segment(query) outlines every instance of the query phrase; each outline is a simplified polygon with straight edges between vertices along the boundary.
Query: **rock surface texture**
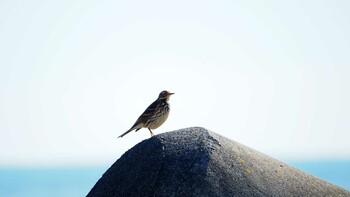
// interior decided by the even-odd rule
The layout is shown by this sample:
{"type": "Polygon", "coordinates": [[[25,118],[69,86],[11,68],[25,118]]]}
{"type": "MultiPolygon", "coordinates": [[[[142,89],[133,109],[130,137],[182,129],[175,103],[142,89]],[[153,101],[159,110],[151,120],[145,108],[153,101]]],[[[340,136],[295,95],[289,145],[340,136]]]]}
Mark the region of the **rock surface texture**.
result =
{"type": "Polygon", "coordinates": [[[200,127],[193,127],[157,135],[138,144],[128,151],[109,168],[91,190],[87,196],[91,197],[100,196],[181,196],[250,196],[350,196],[350,192],[299,170],[250,148],[200,127]]]}

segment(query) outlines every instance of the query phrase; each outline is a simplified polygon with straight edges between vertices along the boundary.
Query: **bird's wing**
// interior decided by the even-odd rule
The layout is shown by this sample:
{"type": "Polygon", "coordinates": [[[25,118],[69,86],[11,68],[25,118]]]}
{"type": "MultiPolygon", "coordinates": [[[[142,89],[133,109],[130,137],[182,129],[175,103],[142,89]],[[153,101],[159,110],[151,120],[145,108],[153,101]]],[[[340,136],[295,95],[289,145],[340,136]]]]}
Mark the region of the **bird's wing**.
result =
{"type": "Polygon", "coordinates": [[[132,128],[136,126],[141,123],[145,123],[149,118],[153,116],[156,112],[157,111],[159,102],[157,100],[155,101],[148,107],[146,109],[140,116],[135,123],[132,128]]]}
{"type": "Polygon", "coordinates": [[[138,125],[147,121],[149,117],[153,116],[156,112],[158,103],[156,99],[143,113],[142,113],[133,126],[127,131],[118,137],[120,138],[127,134],[128,133],[135,129],[137,129],[136,131],[141,128],[137,128],[138,125]]]}

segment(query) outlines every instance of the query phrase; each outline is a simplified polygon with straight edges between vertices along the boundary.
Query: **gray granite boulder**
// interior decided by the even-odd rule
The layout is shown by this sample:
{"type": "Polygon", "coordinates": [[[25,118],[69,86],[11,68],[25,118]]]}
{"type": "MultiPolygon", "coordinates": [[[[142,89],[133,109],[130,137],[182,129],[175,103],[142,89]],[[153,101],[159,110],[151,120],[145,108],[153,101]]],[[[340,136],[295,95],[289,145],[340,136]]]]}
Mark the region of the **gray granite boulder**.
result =
{"type": "Polygon", "coordinates": [[[128,151],[109,168],[91,190],[88,195],[89,197],[102,196],[182,196],[276,196],[350,196],[350,192],[299,170],[250,148],[200,127],[194,127],[161,134],[143,141],[128,151]]]}

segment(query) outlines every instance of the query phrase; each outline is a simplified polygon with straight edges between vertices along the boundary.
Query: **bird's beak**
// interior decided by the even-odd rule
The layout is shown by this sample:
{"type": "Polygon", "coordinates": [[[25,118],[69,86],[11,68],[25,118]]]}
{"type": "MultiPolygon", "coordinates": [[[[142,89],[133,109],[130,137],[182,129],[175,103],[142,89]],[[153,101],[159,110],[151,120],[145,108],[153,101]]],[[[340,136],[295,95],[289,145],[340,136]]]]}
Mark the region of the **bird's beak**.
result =
{"type": "Polygon", "coordinates": [[[172,95],[176,93],[174,93],[169,93],[169,95],[172,95]]]}

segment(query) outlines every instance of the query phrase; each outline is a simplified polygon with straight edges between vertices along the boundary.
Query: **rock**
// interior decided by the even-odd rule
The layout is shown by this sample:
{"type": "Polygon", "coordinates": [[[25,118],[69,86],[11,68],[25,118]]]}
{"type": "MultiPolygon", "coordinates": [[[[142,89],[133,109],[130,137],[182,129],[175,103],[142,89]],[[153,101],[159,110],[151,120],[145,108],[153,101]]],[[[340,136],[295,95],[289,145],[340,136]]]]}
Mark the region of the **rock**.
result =
{"type": "Polygon", "coordinates": [[[250,148],[200,127],[194,127],[161,134],[143,141],[128,151],[109,168],[91,190],[87,196],[91,197],[98,196],[204,196],[319,196],[350,196],[350,192],[299,170],[250,148]]]}

